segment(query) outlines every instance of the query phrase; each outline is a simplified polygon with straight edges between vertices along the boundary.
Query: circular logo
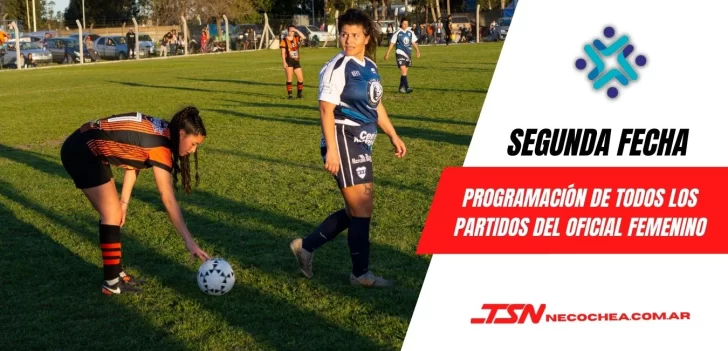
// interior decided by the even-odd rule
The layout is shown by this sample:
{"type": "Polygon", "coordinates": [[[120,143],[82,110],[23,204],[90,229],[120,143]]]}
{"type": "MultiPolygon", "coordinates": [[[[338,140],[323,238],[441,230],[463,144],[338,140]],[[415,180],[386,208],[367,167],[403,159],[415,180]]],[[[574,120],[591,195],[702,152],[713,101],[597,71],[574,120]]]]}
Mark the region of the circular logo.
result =
{"type": "Polygon", "coordinates": [[[383,88],[381,84],[378,80],[370,80],[368,83],[368,101],[371,106],[374,107],[378,106],[379,103],[383,94],[383,88]]]}
{"type": "Polygon", "coordinates": [[[409,45],[409,39],[408,37],[404,37],[403,41],[404,45],[409,45]]]}

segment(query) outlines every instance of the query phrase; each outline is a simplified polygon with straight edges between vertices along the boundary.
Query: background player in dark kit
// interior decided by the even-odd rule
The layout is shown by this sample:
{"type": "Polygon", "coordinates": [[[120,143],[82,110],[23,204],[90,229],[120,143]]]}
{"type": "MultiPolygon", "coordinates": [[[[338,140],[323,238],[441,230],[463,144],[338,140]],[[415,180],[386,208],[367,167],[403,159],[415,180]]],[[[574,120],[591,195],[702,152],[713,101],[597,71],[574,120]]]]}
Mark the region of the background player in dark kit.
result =
{"type": "Polygon", "coordinates": [[[407,17],[401,19],[400,28],[394,34],[390,42],[390,45],[384,57],[385,61],[388,60],[391,51],[396,44],[396,60],[401,73],[399,91],[401,93],[411,93],[413,90],[409,87],[407,77],[408,69],[412,64],[411,54],[412,50],[411,49],[413,45],[417,52],[417,58],[420,58],[420,51],[417,44],[418,38],[409,28],[407,17]]]}

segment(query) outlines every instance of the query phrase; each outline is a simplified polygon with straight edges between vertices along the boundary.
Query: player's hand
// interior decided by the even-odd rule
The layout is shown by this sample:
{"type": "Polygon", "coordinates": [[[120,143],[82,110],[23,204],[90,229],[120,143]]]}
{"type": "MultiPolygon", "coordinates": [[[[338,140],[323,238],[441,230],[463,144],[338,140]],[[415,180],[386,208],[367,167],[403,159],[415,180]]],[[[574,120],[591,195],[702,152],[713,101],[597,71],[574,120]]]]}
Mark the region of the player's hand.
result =
{"type": "Polygon", "coordinates": [[[403,141],[396,135],[389,138],[394,148],[396,158],[402,158],[405,156],[406,152],[406,147],[403,141]]]}
{"type": "Polygon", "coordinates": [[[206,252],[202,250],[194,240],[190,240],[190,241],[186,243],[186,246],[191,255],[191,258],[197,257],[203,261],[203,262],[209,259],[210,259],[210,257],[206,252]]]}
{"type": "Polygon", "coordinates": [[[417,58],[420,58],[420,54],[421,56],[420,52],[421,51],[417,51],[417,58]]]}
{"type": "Polygon", "coordinates": [[[384,59],[386,62],[388,60],[389,56],[389,54],[385,54],[384,59]]]}
{"type": "Polygon", "coordinates": [[[122,218],[120,223],[120,227],[123,227],[125,223],[125,219],[127,214],[128,207],[128,203],[120,202],[122,213],[122,218]]]}
{"type": "Polygon", "coordinates": [[[325,161],[325,169],[331,174],[335,176],[339,171],[340,165],[340,158],[338,153],[333,150],[327,150],[325,161]]]}
{"type": "Polygon", "coordinates": [[[283,68],[286,69],[288,68],[288,66],[287,62],[284,61],[283,64],[283,68]]]}

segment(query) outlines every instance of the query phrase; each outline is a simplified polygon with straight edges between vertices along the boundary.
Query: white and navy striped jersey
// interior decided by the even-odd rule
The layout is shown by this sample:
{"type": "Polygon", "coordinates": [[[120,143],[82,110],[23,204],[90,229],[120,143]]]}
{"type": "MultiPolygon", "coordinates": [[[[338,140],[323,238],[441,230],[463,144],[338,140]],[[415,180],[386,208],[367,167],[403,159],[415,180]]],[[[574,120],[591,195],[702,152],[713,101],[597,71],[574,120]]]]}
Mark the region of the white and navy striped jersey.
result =
{"type": "Polygon", "coordinates": [[[336,105],[334,113],[337,123],[344,123],[350,121],[357,125],[376,124],[378,119],[377,109],[383,94],[383,90],[376,64],[367,57],[362,61],[350,56],[345,56],[342,51],[326,63],[320,72],[319,100],[328,102],[336,105]]]}
{"type": "Polygon", "coordinates": [[[396,44],[396,53],[402,55],[409,57],[411,58],[412,44],[417,42],[418,39],[414,33],[409,29],[403,31],[400,27],[393,35],[390,41],[391,44],[396,44]]]}

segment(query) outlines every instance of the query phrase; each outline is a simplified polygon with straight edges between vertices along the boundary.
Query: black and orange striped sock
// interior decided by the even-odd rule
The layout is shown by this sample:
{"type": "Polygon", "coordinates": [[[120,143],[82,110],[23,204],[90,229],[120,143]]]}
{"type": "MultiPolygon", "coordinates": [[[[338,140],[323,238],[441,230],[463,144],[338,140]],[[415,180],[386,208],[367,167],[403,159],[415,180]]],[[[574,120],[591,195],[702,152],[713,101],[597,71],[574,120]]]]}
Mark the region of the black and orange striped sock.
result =
{"type": "Polygon", "coordinates": [[[303,82],[301,81],[297,83],[297,92],[300,94],[302,92],[303,88],[303,82]]]}
{"type": "Polygon", "coordinates": [[[101,224],[99,225],[100,245],[102,253],[104,277],[109,285],[115,285],[118,281],[119,275],[122,271],[121,264],[120,226],[101,224]]]}
{"type": "Polygon", "coordinates": [[[290,95],[292,95],[292,82],[290,81],[289,80],[286,84],[287,93],[290,95]]]}

